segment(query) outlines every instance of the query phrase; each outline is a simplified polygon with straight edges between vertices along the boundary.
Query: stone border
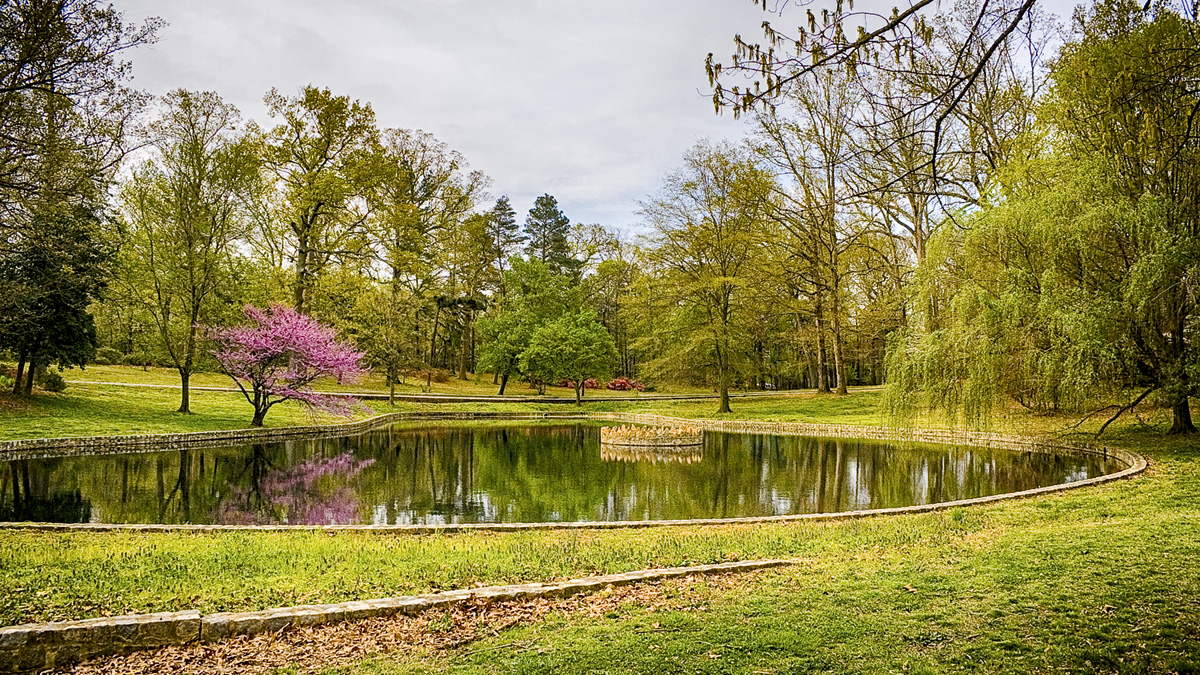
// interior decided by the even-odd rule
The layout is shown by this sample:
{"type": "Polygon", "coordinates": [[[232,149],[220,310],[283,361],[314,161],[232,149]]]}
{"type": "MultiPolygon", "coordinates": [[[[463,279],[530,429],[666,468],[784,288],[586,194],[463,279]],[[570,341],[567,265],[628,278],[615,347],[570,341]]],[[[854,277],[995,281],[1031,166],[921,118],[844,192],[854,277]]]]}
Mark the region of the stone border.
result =
{"type": "Polygon", "coordinates": [[[306,605],[236,613],[217,613],[203,616],[197,611],[131,615],[74,621],[27,624],[0,628],[0,672],[21,672],[57,667],[91,658],[196,642],[215,642],[235,636],[278,632],[288,628],[399,615],[414,615],[423,611],[475,599],[507,601],[544,597],[562,597],[600,590],[610,585],[621,585],[693,575],[743,572],[796,563],[778,559],[643,570],[577,579],[554,583],[537,583],[475,588],[420,595],[319,605],[306,605]]]}
{"type": "Polygon", "coordinates": [[[626,447],[661,448],[668,451],[675,448],[689,448],[695,446],[702,446],[704,442],[704,431],[697,427],[663,427],[659,426],[647,427],[633,427],[622,425],[600,427],[600,445],[626,447]]]}
{"type": "Polygon", "coordinates": [[[874,516],[922,513],[1059,492],[1136,476],[1148,467],[1147,459],[1135,453],[1102,445],[970,431],[785,422],[689,419],[649,414],[610,412],[419,412],[390,413],[348,424],[249,430],[68,439],[43,439],[0,443],[0,460],[38,457],[136,452],[348,435],[363,433],[377,427],[400,422],[482,420],[584,420],[628,422],[653,425],[688,425],[714,431],[964,445],[1030,452],[1068,452],[1092,454],[1122,462],[1128,467],[1121,471],[1084,480],[996,495],[923,505],[842,512],[710,519],[517,523],[474,523],[431,525],[212,525],[21,523],[0,523],[0,529],[152,532],[165,531],[339,531],[426,534],[477,531],[500,531],[632,528],[836,520],[874,516]]]}

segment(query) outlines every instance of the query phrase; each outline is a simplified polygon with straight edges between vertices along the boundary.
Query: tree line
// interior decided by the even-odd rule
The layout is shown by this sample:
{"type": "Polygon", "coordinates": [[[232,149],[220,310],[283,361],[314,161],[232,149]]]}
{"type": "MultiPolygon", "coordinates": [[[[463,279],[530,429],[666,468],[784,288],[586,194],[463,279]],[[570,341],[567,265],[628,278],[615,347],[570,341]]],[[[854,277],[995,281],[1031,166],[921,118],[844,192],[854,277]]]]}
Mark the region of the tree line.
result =
{"type": "Polygon", "coordinates": [[[154,40],[155,22],[132,28],[93,2],[23,2],[3,8],[7,45],[26,43],[51,51],[26,13],[60,8],[43,22],[66,42],[60,54],[34,52],[45,64],[9,75],[0,120],[14,139],[0,159],[4,213],[0,257],[0,345],[18,361],[16,389],[30,390],[34,368],[85,364],[96,357],[166,364],[180,372],[184,412],[191,373],[213,366],[203,327],[237,324],[244,305],[284,304],[336,327],[393,386],[407,378],[490,376],[502,394],[514,377],[538,388],[569,383],[581,397],[590,380],[614,375],[711,387],[728,411],[730,389],[806,387],[845,395],[851,385],[888,382],[888,403],[896,414],[932,406],[978,421],[1008,401],[1037,410],[1105,408],[1118,415],[1151,395],[1174,408],[1176,431],[1192,431],[1187,402],[1198,378],[1193,344],[1194,194],[1196,21],[1164,5],[1105,0],[1077,14],[1068,34],[1029,4],[961,4],[943,15],[892,16],[884,27],[847,38],[850,9],[812,15],[797,45],[812,52],[811,61],[767,58],[772,52],[738,41],[743,58],[733,70],[708,61],[718,104],[728,98],[748,125],[744,142],[698,142],[640,205],[645,234],[631,238],[599,225],[573,225],[550,194],[541,196],[520,224],[508,198],[490,196],[491,181],[445,144],[423,131],[378,128],[371,105],[315,86],[266,94],[269,121],[246,121],[215,93],[176,91],[154,100],[129,89],[120,51],[154,40]],[[720,78],[739,68],[767,80],[761,95],[725,89],[720,78]]]}

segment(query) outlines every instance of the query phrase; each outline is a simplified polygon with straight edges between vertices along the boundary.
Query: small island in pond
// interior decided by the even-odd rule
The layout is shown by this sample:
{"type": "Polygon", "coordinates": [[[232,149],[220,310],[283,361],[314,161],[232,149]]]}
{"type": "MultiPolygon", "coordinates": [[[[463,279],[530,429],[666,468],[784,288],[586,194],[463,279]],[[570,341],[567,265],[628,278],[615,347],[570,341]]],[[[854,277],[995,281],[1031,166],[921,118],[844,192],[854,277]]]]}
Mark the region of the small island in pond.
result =
{"type": "Polygon", "coordinates": [[[601,445],[638,446],[668,447],[697,446],[703,444],[704,434],[703,429],[696,427],[647,427],[622,425],[617,427],[602,427],[601,432],[601,445]]]}

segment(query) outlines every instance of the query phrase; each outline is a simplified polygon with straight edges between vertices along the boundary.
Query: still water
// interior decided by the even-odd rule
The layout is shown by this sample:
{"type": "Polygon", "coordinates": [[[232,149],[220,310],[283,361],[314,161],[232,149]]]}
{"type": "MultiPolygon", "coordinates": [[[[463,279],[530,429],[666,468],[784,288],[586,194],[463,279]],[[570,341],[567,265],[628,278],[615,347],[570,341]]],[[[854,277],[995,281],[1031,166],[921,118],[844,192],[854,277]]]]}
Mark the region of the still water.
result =
{"type": "Polygon", "coordinates": [[[598,423],[397,425],[357,436],[151,453],[8,461],[0,472],[0,521],[238,524],[380,524],[629,520],[760,516],[845,511],[933,503],[1016,491],[1088,478],[1124,468],[1119,463],[1087,455],[1055,455],[964,447],[709,432],[702,448],[661,453],[601,448],[598,423]]]}

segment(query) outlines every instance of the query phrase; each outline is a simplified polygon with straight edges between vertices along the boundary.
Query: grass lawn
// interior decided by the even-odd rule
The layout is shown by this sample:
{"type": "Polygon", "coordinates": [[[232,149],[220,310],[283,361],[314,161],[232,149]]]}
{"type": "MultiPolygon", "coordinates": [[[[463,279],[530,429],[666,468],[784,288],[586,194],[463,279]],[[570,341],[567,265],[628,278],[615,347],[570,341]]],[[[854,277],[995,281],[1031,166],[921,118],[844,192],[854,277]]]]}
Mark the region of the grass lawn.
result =
{"type": "MultiPolygon", "coordinates": [[[[179,395],[175,371],[159,368],[142,369],[128,366],[89,366],[86,371],[68,371],[71,377],[85,373],[93,380],[71,382],[66,391],[58,394],[39,392],[29,398],[0,393],[0,440],[31,438],[202,431],[247,428],[253,411],[240,392],[191,391],[191,415],[178,414],[179,395]],[[139,388],[101,384],[97,382],[169,385],[173,386],[139,388]]],[[[735,398],[732,418],[781,419],[820,421],[833,418],[842,423],[878,424],[883,420],[878,413],[879,390],[866,388],[848,397],[817,396],[811,392],[753,399],[752,405],[735,398]]],[[[399,402],[393,408],[384,401],[366,401],[355,419],[392,411],[431,410],[573,410],[573,406],[560,404],[468,403],[435,405],[399,402]]],[[[613,402],[586,403],[585,411],[633,410],[691,417],[715,416],[716,403],[712,400],[688,400],[680,401],[613,402]]],[[[346,419],[312,411],[304,406],[288,402],[273,407],[266,417],[266,426],[287,426],[336,423],[346,419]]],[[[228,378],[210,373],[194,377],[195,386],[227,386],[228,378]]],[[[587,391],[587,398],[597,397],[600,391],[587,391]]],[[[606,395],[628,395],[628,392],[606,392],[606,395]]],[[[479,393],[466,391],[443,391],[439,393],[479,393]]],[[[681,389],[676,393],[696,393],[681,389]]]]}
{"type": "MultiPolygon", "coordinates": [[[[931,514],[843,522],[668,528],[621,531],[490,533],[423,536],[290,533],[149,534],[0,532],[0,623],[193,608],[208,612],[394,595],[491,583],[546,580],[648,567],[764,557],[797,557],[801,565],[738,577],[734,585],[700,582],[687,597],[649,605],[631,602],[599,615],[573,611],[479,635],[461,647],[370,656],[348,669],[357,673],[494,672],[578,673],[1011,672],[1195,672],[1200,666],[1200,441],[1162,436],[1164,426],[1131,421],[1118,426],[1108,442],[1147,454],[1152,469],[1140,478],[1051,496],[931,514]]],[[[158,394],[141,391],[123,401],[103,387],[77,387],[61,398],[59,412],[77,428],[111,427],[113,433],[201,418],[210,426],[247,417],[245,401],[213,393],[195,417],[153,417],[158,394]],[[78,413],[84,395],[98,407],[78,413]]],[[[734,401],[735,418],[878,424],[878,392],[868,391],[841,398],[812,396],[734,401]]],[[[600,405],[596,407],[690,416],[712,416],[714,401],[600,405]]],[[[47,409],[41,417],[3,413],[9,437],[63,430],[47,409]]],[[[1064,427],[1066,420],[1017,416],[1001,423],[1048,430],[1064,427]]],[[[278,425],[306,415],[298,409],[267,420],[278,425]]]]}
{"type": "MultiPolygon", "coordinates": [[[[172,368],[117,365],[90,365],[85,369],[70,369],[63,372],[64,378],[70,383],[101,383],[105,382],[180,387],[178,372],[172,368]]],[[[498,386],[493,384],[491,374],[485,374],[476,379],[473,375],[467,381],[454,377],[444,383],[432,382],[428,391],[425,390],[425,381],[409,378],[395,388],[398,394],[426,394],[490,396],[497,394],[498,386]]],[[[373,373],[359,382],[340,384],[331,380],[318,382],[316,388],[327,391],[370,393],[387,393],[388,389],[383,374],[373,373]]],[[[194,387],[216,387],[227,388],[233,386],[229,377],[219,372],[198,372],[191,375],[190,384],[194,387]]],[[[712,394],[710,389],[677,385],[660,386],[653,394],[712,394]]],[[[505,395],[518,396],[537,395],[537,391],[523,382],[510,381],[505,395]]],[[[603,389],[592,389],[585,392],[585,397],[619,397],[636,396],[638,392],[626,392],[603,389]]],[[[546,395],[573,398],[575,392],[568,387],[547,386],[546,395]]]]}

